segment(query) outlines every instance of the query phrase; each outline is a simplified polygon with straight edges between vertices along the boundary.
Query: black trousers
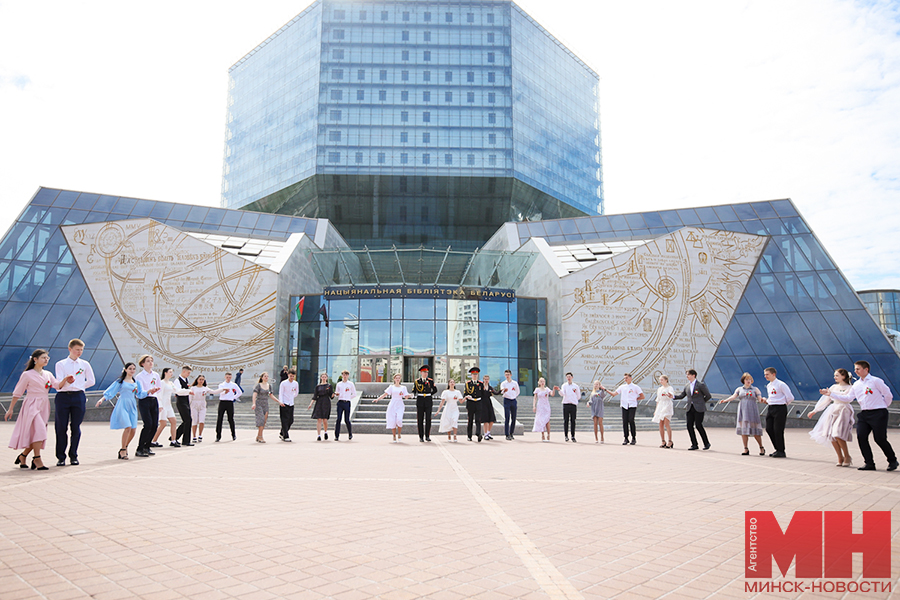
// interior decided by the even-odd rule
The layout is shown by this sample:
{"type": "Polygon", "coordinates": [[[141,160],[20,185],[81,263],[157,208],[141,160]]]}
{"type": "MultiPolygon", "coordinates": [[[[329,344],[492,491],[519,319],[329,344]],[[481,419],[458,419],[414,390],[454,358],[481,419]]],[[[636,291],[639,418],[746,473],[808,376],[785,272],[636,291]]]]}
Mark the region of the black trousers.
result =
{"type": "Polygon", "coordinates": [[[785,452],[784,432],[785,428],[787,413],[787,405],[769,405],[766,417],[766,431],[773,445],[776,452],[785,452]]]}
{"type": "Polygon", "coordinates": [[[294,405],[285,405],[280,407],[280,412],[281,429],[280,433],[283,438],[289,439],[289,430],[294,421],[294,405]]]}
{"type": "Polygon", "coordinates": [[[59,460],[65,460],[68,445],[68,456],[72,459],[77,459],[81,432],[80,428],[86,411],[86,399],[85,392],[80,390],[71,392],[57,392],[55,399],[55,421],[56,443],[56,455],[59,460]],[[67,432],[71,426],[71,444],[70,447],[67,432]]]}
{"type": "Polygon", "coordinates": [[[158,427],[159,417],[159,410],[157,398],[152,396],[148,396],[138,400],[138,407],[140,416],[143,423],[143,427],[141,431],[137,448],[138,451],[146,451],[150,449],[150,444],[155,433],[158,427]]]}
{"type": "Polygon", "coordinates": [[[227,414],[232,436],[234,438],[236,434],[235,431],[234,408],[234,401],[224,401],[220,400],[218,405],[216,431],[217,439],[222,437],[221,436],[223,421],[223,417],[227,414]]]}
{"type": "Polygon", "coordinates": [[[575,422],[577,410],[577,405],[566,403],[562,405],[563,409],[564,423],[564,434],[566,438],[570,437],[574,439],[575,435],[575,422]]]}
{"type": "Polygon", "coordinates": [[[175,441],[180,437],[182,438],[182,444],[191,444],[191,438],[192,418],[191,416],[189,398],[188,396],[176,396],[176,407],[182,420],[181,426],[177,427],[175,441]]]}
{"type": "MultiPolygon", "coordinates": [[[[694,447],[698,447],[695,429],[700,433],[700,436],[705,446],[709,445],[708,438],[703,423],[705,412],[696,411],[693,406],[690,406],[686,414],[687,429],[691,440],[691,445],[694,447]]],[[[783,438],[783,424],[782,426],[782,440],[783,438]]]]}
{"type": "Polygon", "coordinates": [[[871,431],[875,442],[882,450],[889,462],[897,461],[893,448],[887,440],[888,411],[886,407],[882,409],[862,410],[857,414],[857,440],[861,452],[867,465],[874,465],[873,453],[868,439],[871,431]]]}
{"type": "Polygon", "coordinates": [[[433,396],[417,396],[416,401],[417,427],[417,432],[420,439],[430,438],[430,432],[432,424],[433,396]]]}
{"type": "Polygon", "coordinates": [[[342,415],[346,426],[349,437],[352,436],[352,427],[350,419],[351,403],[349,400],[337,400],[337,415],[334,434],[336,439],[339,438],[341,431],[341,423],[342,415]]]}
{"type": "Polygon", "coordinates": [[[475,427],[475,432],[477,436],[481,436],[481,424],[478,420],[479,405],[477,401],[466,400],[467,420],[467,437],[471,440],[473,433],[473,423],[475,427]]]}
{"type": "Polygon", "coordinates": [[[510,436],[514,435],[517,415],[517,399],[512,399],[504,398],[503,402],[504,404],[504,414],[505,412],[504,428],[505,436],[510,436]]]}
{"type": "Polygon", "coordinates": [[[636,428],[635,421],[636,407],[632,407],[628,408],[622,408],[622,417],[624,437],[627,442],[629,435],[629,428],[630,430],[632,439],[636,439],[636,428]]]}

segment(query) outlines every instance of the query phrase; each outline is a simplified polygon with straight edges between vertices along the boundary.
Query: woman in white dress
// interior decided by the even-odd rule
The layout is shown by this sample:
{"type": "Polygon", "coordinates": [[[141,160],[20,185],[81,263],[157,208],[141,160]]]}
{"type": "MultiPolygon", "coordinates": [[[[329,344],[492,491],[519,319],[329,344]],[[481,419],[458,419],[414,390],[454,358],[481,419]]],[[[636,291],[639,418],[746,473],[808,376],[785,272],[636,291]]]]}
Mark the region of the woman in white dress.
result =
{"type": "MultiPolygon", "coordinates": [[[[815,442],[825,445],[830,442],[837,453],[838,459],[836,466],[851,467],[852,463],[847,444],[852,440],[852,435],[855,419],[852,407],[849,403],[839,401],[830,396],[823,395],[814,408],[807,416],[811,417],[818,412],[823,411],[817,423],[809,435],[815,442]]],[[[849,371],[839,367],[834,373],[835,384],[829,388],[832,393],[844,396],[850,395],[851,382],[849,371]]]]}
{"type": "Polygon", "coordinates": [[[400,373],[393,376],[393,385],[389,386],[382,395],[375,399],[373,403],[378,401],[388,396],[391,398],[386,414],[386,429],[391,429],[393,437],[392,443],[398,443],[401,441],[402,425],[404,410],[404,404],[403,399],[410,396],[406,387],[400,385],[401,379],[400,373]]]}
{"type": "Polygon", "coordinates": [[[180,447],[176,437],[176,419],[174,410],[171,404],[171,398],[175,390],[174,386],[171,381],[173,370],[167,367],[162,370],[160,386],[160,391],[156,394],[159,405],[159,426],[150,446],[153,447],[163,447],[158,443],[158,439],[164,430],[167,424],[170,426],[170,446],[176,447],[180,447]]]}
{"type": "Polygon", "coordinates": [[[434,416],[437,417],[446,403],[446,408],[441,418],[439,432],[443,433],[446,432],[450,442],[452,433],[452,441],[457,442],[458,419],[460,413],[458,404],[463,401],[463,397],[460,391],[455,389],[455,381],[451,378],[448,382],[448,388],[441,395],[441,402],[434,416]]]}
{"type": "Polygon", "coordinates": [[[538,381],[538,386],[534,389],[533,398],[533,411],[535,415],[534,425],[531,432],[541,432],[542,437],[542,441],[550,441],[550,425],[551,409],[549,401],[549,397],[555,394],[554,390],[547,387],[545,379],[542,376],[538,381]]]}
{"type": "Polygon", "coordinates": [[[657,391],[656,400],[656,407],[652,421],[659,424],[659,431],[661,439],[661,443],[660,448],[673,448],[671,421],[674,411],[673,401],[675,392],[669,383],[669,379],[667,375],[661,375],[658,380],[660,385],[657,391]],[[666,439],[666,432],[668,435],[668,442],[666,439]]]}

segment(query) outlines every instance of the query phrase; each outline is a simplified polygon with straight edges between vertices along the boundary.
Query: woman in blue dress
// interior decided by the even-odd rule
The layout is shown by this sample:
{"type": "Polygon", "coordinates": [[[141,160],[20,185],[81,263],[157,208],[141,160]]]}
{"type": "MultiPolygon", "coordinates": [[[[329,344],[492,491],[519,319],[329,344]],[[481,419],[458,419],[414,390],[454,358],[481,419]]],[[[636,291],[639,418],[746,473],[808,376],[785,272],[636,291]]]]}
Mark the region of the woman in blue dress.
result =
{"type": "Polygon", "coordinates": [[[118,395],[119,399],[115,406],[110,419],[110,429],[123,429],[122,438],[122,447],[119,451],[117,458],[128,460],[128,446],[134,437],[137,426],[138,418],[137,400],[147,396],[147,392],[143,390],[139,382],[134,379],[136,368],[134,363],[128,362],[125,366],[121,376],[112,384],[105,391],[102,399],[97,402],[98,408],[104,400],[110,401],[118,395]]]}

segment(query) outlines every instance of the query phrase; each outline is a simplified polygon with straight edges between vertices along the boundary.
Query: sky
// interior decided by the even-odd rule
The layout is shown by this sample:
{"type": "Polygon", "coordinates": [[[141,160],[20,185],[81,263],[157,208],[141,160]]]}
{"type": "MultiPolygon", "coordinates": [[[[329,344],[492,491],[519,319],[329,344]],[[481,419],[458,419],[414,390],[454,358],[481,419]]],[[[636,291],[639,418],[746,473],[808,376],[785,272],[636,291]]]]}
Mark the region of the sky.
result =
{"type": "MultiPolygon", "coordinates": [[[[792,199],[856,290],[900,287],[900,1],[801,0],[713,1],[522,0],[518,4],[599,74],[604,190],[608,214],[784,198],[792,199]]],[[[310,4],[277,0],[198,2],[162,0],[150,3],[75,0],[0,1],[0,232],[5,232],[39,186],[215,206],[220,200],[228,67],[310,4]]]]}

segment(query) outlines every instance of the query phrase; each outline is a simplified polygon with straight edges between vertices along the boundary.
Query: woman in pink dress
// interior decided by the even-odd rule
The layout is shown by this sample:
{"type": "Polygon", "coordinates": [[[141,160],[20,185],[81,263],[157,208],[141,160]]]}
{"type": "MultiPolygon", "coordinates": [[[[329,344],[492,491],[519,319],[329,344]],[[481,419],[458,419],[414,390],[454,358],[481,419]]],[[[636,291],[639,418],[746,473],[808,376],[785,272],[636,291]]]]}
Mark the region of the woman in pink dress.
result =
{"type": "Polygon", "coordinates": [[[27,456],[32,450],[34,453],[31,465],[31,470],[49,470],[42,462],[40,453],[47,439],[47,427],[50,410],[48,395],[50,387],[59,388],[65,382],[72,383],[75,377],[70,376],[59,382],[49,370],[43,370],[49,361],[49,355],[45,350],[39,349],[34,351],[13,392],[10,406],[5,415],[6,421],[12,417],[15,404],[20,397],[25,396],[8,447],[25,450],[16,458],[15,464],[22,468],[27,468],[27,456]]]}

